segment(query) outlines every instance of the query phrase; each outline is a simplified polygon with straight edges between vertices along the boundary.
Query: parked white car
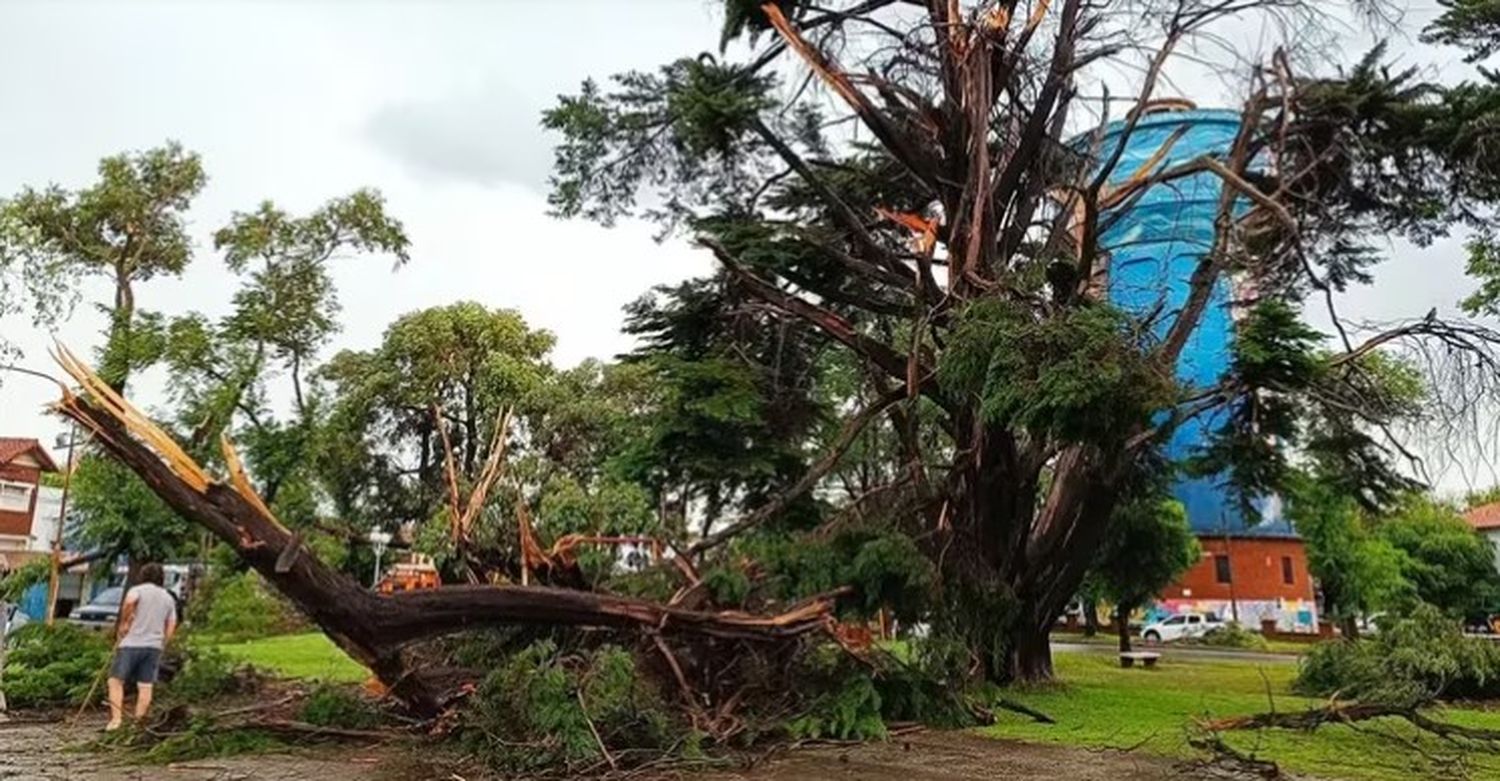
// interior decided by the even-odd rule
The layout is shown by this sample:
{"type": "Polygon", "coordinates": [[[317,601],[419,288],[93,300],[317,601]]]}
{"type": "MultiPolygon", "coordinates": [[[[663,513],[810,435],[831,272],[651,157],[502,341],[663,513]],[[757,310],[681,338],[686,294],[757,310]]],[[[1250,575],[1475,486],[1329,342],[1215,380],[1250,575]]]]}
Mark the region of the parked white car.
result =
{"type": "Polygon", "coordinates": [[[1182,613],[1145,626],[1142,632],[1142,638],[1146,644],[1157,644],[1177,641],[1184,638],[1201,636],[1211,630],[1225,626],[1223,621],[1216,614],[1182,613]]]}

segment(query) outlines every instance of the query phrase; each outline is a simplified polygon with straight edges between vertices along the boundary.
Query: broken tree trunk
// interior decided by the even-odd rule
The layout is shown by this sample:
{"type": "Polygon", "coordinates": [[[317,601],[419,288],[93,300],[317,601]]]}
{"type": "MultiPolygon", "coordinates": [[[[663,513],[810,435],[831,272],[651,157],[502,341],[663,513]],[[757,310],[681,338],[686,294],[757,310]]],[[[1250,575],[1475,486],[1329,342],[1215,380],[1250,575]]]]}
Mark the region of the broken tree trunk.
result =
{"type": "Polygon", "coordinates": [[[400,649],[414,641],[473,628],[512,624],[618,628],[648,633],[767,642],[784,641],[825,627],[834,597],[815,598],[778,616],[765,617],[733,612],[700,612],[627,597],[543,587],[467,585],[383,595],[368,591],[303,548],[299,537],[281,525],[252,489],[228,440],[224,444],[230,480],[214,480],[157,426],[64,349],[57,359],[81,385],[81,395],[66,391],[55,409],[93,431],[103,448],[131,469],[178,514],[214,533],[353,657],[370,668],[392,692],[420,712],[440,709],[442,693],[405,665],[400,649]]]}

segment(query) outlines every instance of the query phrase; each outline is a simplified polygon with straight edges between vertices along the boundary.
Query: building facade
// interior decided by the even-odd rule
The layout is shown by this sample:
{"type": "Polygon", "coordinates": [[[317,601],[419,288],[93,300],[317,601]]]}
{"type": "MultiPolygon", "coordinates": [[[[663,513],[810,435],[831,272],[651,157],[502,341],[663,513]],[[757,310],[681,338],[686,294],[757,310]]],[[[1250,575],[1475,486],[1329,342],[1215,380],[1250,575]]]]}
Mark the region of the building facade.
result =
{"type": "Polygon", "coordinates": [[[1201,560],[1162,593],[1158,606],[1170,613],[1192,612],[1215,613],[1224,620],[1235,621],[1248,628],[1259,629],[1269,620],[1279,631],[1314,633],[1317,629],[1316,591],[1307,564],[1305,547],[1301,539],[1293,536],[1236,534],[1225,535],[1199,534],[1198,539],[1203,552],[1201,560]]]}
{"type": "Polygon", "coordinates": [[[35,547],[33,527],[38,510],[43,473],[56,473],[58,468],[50,456],[36,439],[0,438],[0,553],[20,553],[33,551],[35,547]]]}
{"type": "MultiPolygon", "coordinates": [[[[31,561],[50,557],[63,511],[61,489],[41,484],[43,475],[59,471],[57,464],[36,439],[0,437],[0,571],[17,568],[31,561]]],[[[56,610],[59,617],[64,617],[95,591],[98,585],[91,578],[87,566],[78,566],[61,573],[56,610]]],[[[46,611],[48,584],[39,584],[27,590],[20,600],[21,609],[29,618],[40,620],[46,611]]],[[[64,550],[64,558],[72,558],[72,553],[64,550]]]]}

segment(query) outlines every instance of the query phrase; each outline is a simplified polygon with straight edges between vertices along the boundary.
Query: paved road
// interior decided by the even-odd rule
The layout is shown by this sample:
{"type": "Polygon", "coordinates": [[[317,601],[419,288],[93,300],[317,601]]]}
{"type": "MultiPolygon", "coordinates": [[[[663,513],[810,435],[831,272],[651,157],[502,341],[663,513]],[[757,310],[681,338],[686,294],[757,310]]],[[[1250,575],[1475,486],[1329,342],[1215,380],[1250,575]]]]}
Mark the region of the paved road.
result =
{"type": "MultiPolygon", "coordinates": [[[[1240,661],[1273,664],[1296,664],[1301,657],[1295,655],[1224,649],[1215,649],[1180,646],[1158,646],[1148,647],[1137,645],[1134,650],[1148,650],[1161,653],[1164,660],[1179,659],[1221,661],[1240,661]]],[[[1052,650],[1067,653],[1086,653],[1115,656],[1118,652],[1117,646],[1091,643],[1071,643],[1065,642],[1052,642],[1052,650]]]]}

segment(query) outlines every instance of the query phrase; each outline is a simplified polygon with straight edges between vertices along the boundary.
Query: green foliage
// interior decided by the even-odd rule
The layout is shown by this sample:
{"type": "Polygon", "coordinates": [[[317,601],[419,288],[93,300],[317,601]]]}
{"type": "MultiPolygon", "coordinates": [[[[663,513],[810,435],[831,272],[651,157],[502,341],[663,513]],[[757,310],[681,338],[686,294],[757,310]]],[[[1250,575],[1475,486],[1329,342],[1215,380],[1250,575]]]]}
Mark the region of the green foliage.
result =
{"type": "MultiPolygon", "coordinates": [[[[822,416],[823,407],[813,395],[822,373],[817,360],[822,343],[807,328],[773,323],[770,319],[727,311],[732,293],[722,279],[705,279],[657,289],[628,306],[625,331],[640,338],[643,346],[627,359],[643,380],[638,435],[627,441],[611,467],[624,477],[651,488],[659,504],[680,508],[668,522],[685,527],[687,505],[701,501],[704,524],[715,522],[727,508],[750,508],[800,476],[809,457],[803,446],[822,416]]],[[[776,529],[808,528],[817,522],[817,507],[809,497],[794,503],[769,525],[776,529]]],[[[686,534],[685,528],[672,528],[674,535],[686,534]]]]}
{"type": "Polygon", "coordinates": [[[1480,283],[1480,288],[1461,301],[1461,305],[1465,312],[1472,316],[1500,316],[1500,239],[1491,235],[1472,238],[1466,245],[1468,256],[1465,272],[1480,283]]]}
{"type": "Polygon", "coordinates": [[[188,616],[194,634],[231,642],[296,632],[306,627],[306,622],[285,600],[271,590],[259,574],[251,571],[236,573],[216,573],[205,581],[189,607],[188,616]]]}
{"type": "Polygon", "coordinates": [[[498,414],[508,406],[525,414],[528,400],[541,389],[553,371],[546,360],[555,340],[549,332],[531,329],[516,311],[489,308],[473,302],[461,302],[405,314],[388,327],[378,348],[365,352],[343,351],[331,358],[317,373],[332,399],[312,463],[339,516],[359,528],[394,518],[430,519],[446,504],[442,447],[434,424],[433,404],[442,406],[459,471],[466,478],[477,474],[488,452],[498,414]]]}
{"type": "Polygon", "coordinates": [[[348,729],[368,729],[378,726],[382,719],[379,707],[353,687],[321,683],[312,688],[300,708],[298,718],[307,724],[348,729]]]}
{"type": "Polygon", "coordinates": [[[1185,509],[1180,502],[1155,495],[1147,495],[1132,499],[1117,507],[1112,517],[1107,535],[1096,551],[1092,573],[1104,597],[1128,610],[1147,602],[1201,558],[1200,548],[1189,524],[1185,509]]]}
{"type": "Polygon", "coordinates": [[[619,647],[605,646],[582,656],[564,657],[553,642],[543,640],[512,656],[494,669],[477,690],[463,714],[462,737],[467,748],[496,768],[517,772],[551,769],[578,770],[604,760],[593,730],[612,751],[634,749],[659,753],[669,750],[673,744],[672,723],[654,686],[638,673],[633,656],[619,647]]]}
{"type": "Polygon", "coordinates": [[[1297,311],[1284,301],[1270,300],[1257,305],[1237,326],[1230,375],[1237,383],[1252,391],[1234,404],[1229,421],[1190,464],[1192,473],[1206,475],[1224,473],[1247,509],[1253,499],[1283,487],[1289,475],[1286,444],[1299,441],[1302,408],[1296,395],[1315,385],[1322,368],[1314,352],[1323,337],[1302,322],[1297,311]]]}
{"type": "Polygon", "coordinates": [[[83,520],[80,531],[83,541],[90,546],[105,550],[118,550],[137,560],[169,560],[181,554],[189,538],[189,523],[174,512],[131,470],[108,456],[89,454],[80,458],[72,482],[70,501],[83,520]]]}
{"type": "Polygon", "coordinates": [[[140,755],[141,760],[149,764],[165,765],[209,758],[219,758],[269,752],[286,749],[286,744],[274,736],[251,729],[224,730],[210,716],[192,716],[181,731],[149,745],[140,755]]]}
{"type": "Polygon", "coordinates": [[[1265,651],[1270,648],[1264,637],[1233,622],[1212,629],[1200,636],[1185,638],[1184,642],[1192,645],[1265,651]]]}
{"type": "Polygon", "coordinates": [[[1401,574],[1411,585],[1419,599],[1440,609],[1453,618],[1483,618],[1500,606],[1500,575],[1494,567],[1494,552],[1489,541],[1466,523],[1453,508],[1422,496],[1412,496],[1378,523],[1375,531],[1379,538],[1404,554],[1400,559],[1401,574]]]}
{"type": "Polygon", "coordinates": [[[1336,484],[1302,475],[1294,483],[1294,489],[1288,495],[1287,515],[1305,542],[1310,573],[1318,580],[1323,592],[1325,613],[1337,620],[1351,620],[1361,615],[1391,607],[1412,595],[1411,586],[1402,574],[1404,554],[1386,540],[1374,535],[1367,512],[1336,484]]]}
{"type": "Polygon", "coordinates": [[[1145,421],[1170,398],[1172,384],[1149,365],[1139,345],[1131,342],[1128,317],[1106,305],[1084,307],[1041,319],[1016,303],[995,298],[977,301],[965,309],[938,366],[939,377],[952,394],[977,397],[979,413],[989,422],[1016,426],[1037,434],[1067,441],[1107,442],[1145,421]]]}
{"type": "Polygon", "coordinates": [[[671,192],[658,214],[672,221],[689,206],[700,207],[734,201],[751,179],[742,142],[759,121],[758,115],[772,104],[768,95],[776,79],[735,66],[720,64],[706,57],[677,60],[654,73],[633,71],[613,77],[614,91],[604,92],[593,79],[583,82],[577,95],[560,97],[558,106],[543,113],[542,125],[564,136],[557,148],[549,203],[560,216],[584,216],[610,226],[618,217],[633,213],[638,189],[644,185],[671,192]]]}
{"type": "Polygon", "coordinates": [[[1476,62],[1500,52],[1500,3],[1495,0],[1439,0],[1445,11],[1422,33],[1424,41],[1467,47],[1470,51],[1465,59],[1469,62],[1476,62]]]}
{"type": "Polygon", "coordinates": [[[1372,637],[1319,644],[1305,656],[1293,687],[1299,692],[1311,696],[1328,696],[1405,705],[1420,704],[1432,698],[1492,698],[1500,694],[1500,647],[1485,639],[1465,637],[1457,621],[1430,605],[1420,604],[1406,616],[1380,623],[1380,632],[1372,637]]]}
{"type": "Polygon", "coordinates": [[[76,704],[81,701],[110,658],[109,645],[103,636],[66,623],[59,623],[49,627],[40,621],[27,624],[14,632],[8,640],[9,648],[2,684],[9,706],[17,708],[30,708],[76,704]]]}
{"type": "Polygon", "coordinates": [[[0,602],[17,603],[28,589],[35,585],[48,582],[51,570],[50,559],[38,557],[18,567],[0,573],[0,602]]]}
{"type": "Polygon", "coordinates": [[[881,697],[871,677],[856,672],[847,676],[840,684],[816,697],[805,712],[788,722],[786,728],[788,734],[795,739],[871,740],[884,738],[887,732],[881,713],[881,697]]]}
{"type": "Polygon", "coordinates": [[[98,182],[74,192],[55,186],[42,190],[27,188],[0,206],[0,281],[18,261],[29,278],[25,285],[38,306],[39,320],[57,317],[56,305],[70,297],[76,278],[88,275],[105,276],[115,288],[114,308],[106,309],[111,319],[100,374],[120,388],[140,362],[139,343],[133,333],[135,322],[134,284],[160,276],[181,274],[192,258],[192,242],[187,234],[185,214],[207,181],[198,156],[172,141],[161,147],[104,158],[98,165],[98,182]]]}
{"type": "Polygon", "coordinates": [[[879,698],[882,716],[887,722],[912,721],[931,726],[954,728],[971,725],[973,716],[966,701],[973,683],[969,674],[970,658],[968,648],[948,637],[933,636],[902,641],[887,656],[874,674],[874,682],[879,698]]]}
{"type": "Polygon", "coordinates": [[[252,670],[216,648],[190,645],[181,649],[179,660],[181,664],[165,688],[168,698],[174,703],[197,704],[225,695],[243,693],[252,690],[257,679],[252,670]]]}
{"type": "Polygon", "coordinates": [[[703,573],[702,580],[716,605],[727,607],[743,607],[750,594],[752,586],[749,578],[741,569],[720,565],[703,573]]]}
{"type": "Polygon", "coordinates": [[[871,618],[883,607],[902,622],[920,620],[934,604],[937,579],[934,567],[909,537],[898,532],[884,532],[862,529],[848,529],[826,539],[804,535],[766,536],[746,543],[742,549],[766,572],[766,581],[759,586],[772,598],[785,602],[797,601],[844,586],[852,586],[855,594],[844,604],[856,617],[871,618]]]}

